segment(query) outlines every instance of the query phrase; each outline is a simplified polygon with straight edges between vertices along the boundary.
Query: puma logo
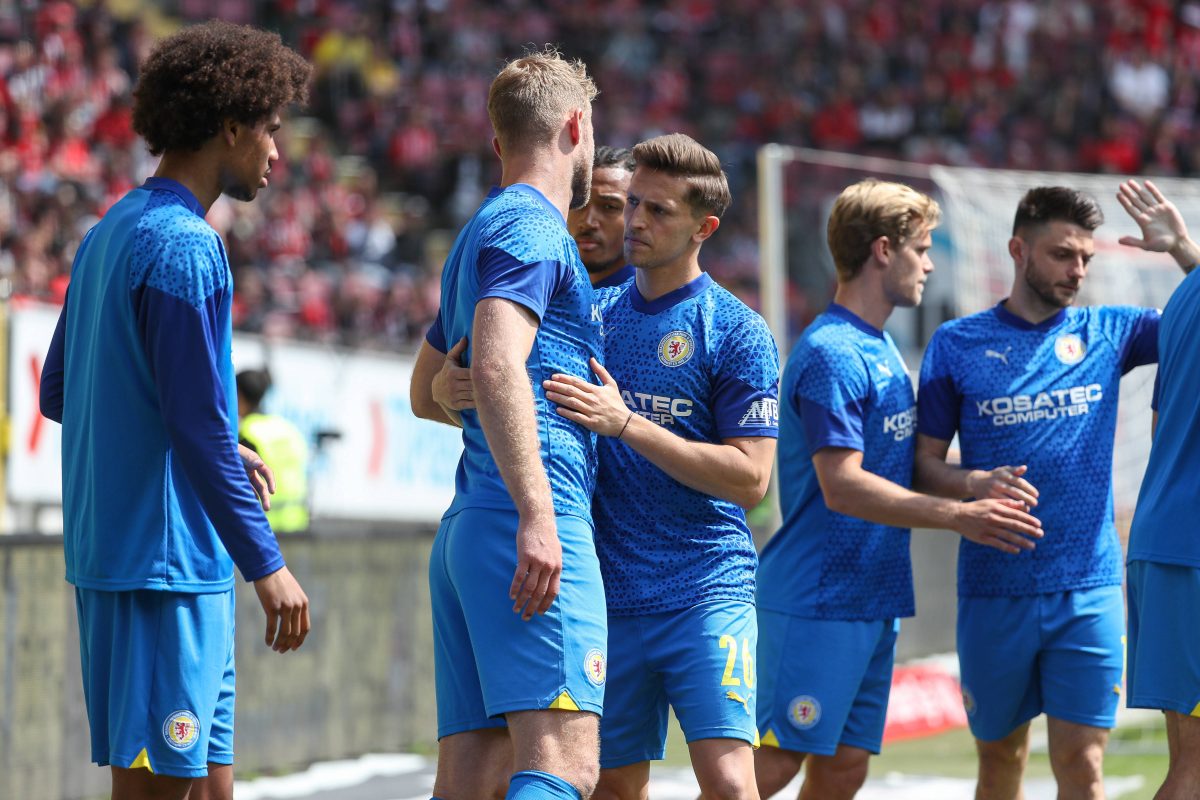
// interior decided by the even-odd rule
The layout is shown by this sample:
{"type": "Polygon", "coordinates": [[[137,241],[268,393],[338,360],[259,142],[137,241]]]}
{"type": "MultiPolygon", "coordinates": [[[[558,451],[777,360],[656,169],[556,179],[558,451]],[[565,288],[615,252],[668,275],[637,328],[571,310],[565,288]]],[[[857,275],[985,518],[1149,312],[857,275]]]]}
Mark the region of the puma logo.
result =
{"type": "Polygon", "coordinates": [[[995,358],[1003,362],[1007,367],[1008,363],[1008,354],[1012,348],[1008,346],[1003,353],[992,349],[985,350],[985,357],[995,358]]]}

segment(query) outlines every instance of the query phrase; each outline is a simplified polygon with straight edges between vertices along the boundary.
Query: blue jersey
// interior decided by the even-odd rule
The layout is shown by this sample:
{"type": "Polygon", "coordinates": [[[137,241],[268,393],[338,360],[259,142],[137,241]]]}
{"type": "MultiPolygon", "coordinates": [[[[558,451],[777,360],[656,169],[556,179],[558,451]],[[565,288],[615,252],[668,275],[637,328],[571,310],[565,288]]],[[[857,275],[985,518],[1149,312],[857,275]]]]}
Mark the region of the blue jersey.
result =
{"type": "Polygon", "coordinates": [[[1134,367],[1157,361],[1158,311],[1131,307],[1090,307],[1066,309],[1035,326],[1006,311],[1002,304],[987,311],[949,322],[936,329],[927,349],[921,372],[919,433],[949,442],[958,432],[963,468],[989,470],[998,466],[1028,464],[1025,478],[1039,490],[1038,504],[1031,512],[1041,520],[1044,533],[1035,550],[1012,555],[964,540],[959,542],[958,589],[960,596],[1019,596],[1121,584],[1121,552],[1113,521],[1112,460],[1120,377],[1134,367]]]}
{"type": "Polygon", "coordinates": [[[1200,451],[1195,436],[1198,412],[1196,398],[1200,396],[1200,374],[1196,362],[1195,344],[1200,341],[1200,270],[1193,270],[1173,293],[1163,313],[1159,334],[1160,362],[1155,389],[1158,421],[1129,536],[1128,559],[1200,567],[1200,536],[1197,532],[1196,498],[1200,496],[1200,451]]]}
{"type": "Polygon", "coordinates": [[[232,277],[220,236],[205,222],[203,209],[188,189],[171,180],[153,178],[121,199],[85,237],[74,259],[68,296],[46,359],[41,398],[43,413],[62,422],[64,538],[67,580],[81,588],[111,591],[154,589],[182,592],[216,592],[232,586],[234,561],[248,581],[267,575],[284,566],[277,544],[251,488],[237,450],[237,399],[231,356],[232,277]]]}
{"type": "MultiPolygon", "coordinates": [[[[604,307],[606,364],[630,410],[688,440],[717,443],[729,438],[778,436],[778,356],[776,344],[763,319],[704,273],[690,283],[652,301],[644,300],[631,280],[604,307]]],[[[756,554],[742,508],[683,485],[615,437],[602,437],[598,444],[600,472],[594,503],[596,542],[610,615],[654,613],[694,606],[701,601],[725,599],[753,602],[756,554]]]]}
{"type": "MultiPolygon", "coordinates": [[[[515,302],[535,313],[540,323],[527,363],[541,443],[541,457],[549,481],[556,513],[591,518],[590,505],[595,482],[595,435],[557,414],[545,398],[542,382],[555,373],[590,376],[589,358],[601,356],[600,315],[587,274],[560,212],[534,187],[518,183],[502,190],[494,189],[458,236],[443,270],[441,308],[427,336],[430,345],[444,353],[458,340],[471,334],[477,302],[493,296],[515,302]]],[[[464,451],[457,470],[455,496],[448,515],[465,508],[515,509],[489,448],[475,410],[462,411],[464,451]]],[[[474,343],[469,341],[464,363],[470,363],[474,343]]]]}
{"type": "Polygon", "coordinates": [[[914,452],[915,406],[913,387],[905,364],[890,336],[865,322],[845,308],[833,303],[803,334],[785,367],[781,390],[779,478],[783,525],[763,549],[759,571],[758,607],[809,618],[836,620],[884,620],[914,614],[914,603],[908,529],[882,525],[832,511],[825,504],[811,457],[821,448],[846,448],[863,452],[863,468],[903,487],[910,487],[914,452]]]}
{"type": "Polygon", "coordinates": [[[636,270],[633,266],[627,264],[617,271],[598,282],[593,284],[593,288],[597,291],[604,289],[619,287],[627,281],[631,279],[635,276],[636,270]]]}

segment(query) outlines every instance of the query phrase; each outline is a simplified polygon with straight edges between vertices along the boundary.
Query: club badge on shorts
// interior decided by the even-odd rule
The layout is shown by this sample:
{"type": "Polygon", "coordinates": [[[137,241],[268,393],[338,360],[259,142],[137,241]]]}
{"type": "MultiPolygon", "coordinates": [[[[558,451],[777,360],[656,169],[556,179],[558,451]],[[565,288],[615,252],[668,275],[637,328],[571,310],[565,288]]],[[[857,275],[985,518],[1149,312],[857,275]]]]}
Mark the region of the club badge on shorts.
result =
{"type": "Polygon", "coordinates": [[[194,746],[199,737],[199,720],[192,712],[185,710],[178,710],[168,715],[163,726],[163,736],[168,745],[176,750],[183,751],[187,750],[194,746]]]}
{"type": "Polygon", "coordinates": [[[694,348],[694,342],[690,333],[680,330],[669,332],[661,341],[658,347],[658,358],[663,365],[669,367],[677,367],[687,362],[693,354],[694,348]]]}
{"type": "Polygon", "coordinates": [[[819,721],[821,714],[821,708],[819,703],[813,696],[803,695],[793,699],[789,705],[788,716],[791,723],[794,727],[801,729],[808,729],[814,726],[819,721]]]}
{"type": "Polygon", "coordinates": [[[606,661],[604,655],[599,649],[593,648],[586,653],[585,660],[585,672],[590,682],[598,686],[604,685],[606,678],[606,661]]]}

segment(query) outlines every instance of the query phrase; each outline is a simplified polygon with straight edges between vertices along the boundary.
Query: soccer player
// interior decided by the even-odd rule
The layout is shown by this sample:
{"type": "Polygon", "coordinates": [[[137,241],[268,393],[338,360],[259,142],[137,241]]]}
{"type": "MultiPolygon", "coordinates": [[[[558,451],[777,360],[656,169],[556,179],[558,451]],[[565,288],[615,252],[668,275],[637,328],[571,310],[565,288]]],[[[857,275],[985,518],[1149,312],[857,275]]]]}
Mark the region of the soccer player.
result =
{"type": "MultiPolygon", "coordinates": [[[[1036,551],[1013,557],[964,542],[959,547],[957,644],[965,705],[979,755],[977,798],[1018,798],[1028,751],[1029,720],[1044,711],[1048,717],[1050,759],[1061,797],[1102,798],[1102,757],[1121,693],[1124,631],[1120,546],[1112,518],[1112,455],[1120,377],[1135,367],[1157,361],[1158,310],[1128,307],[1073,307],[1095,251],[1093,232],[1104,220],[1094,198],[1066,187],[1039,187],[1028,192],[1018,205],[1008,249],[1016,269],[1010,295],[992,309],[943,324],[932,336],[921,371],[916,473],[917,485],[947,497],[1008,497],[1034,508],[1046,534],[1036,551]],[[946,464],[949,444],[957,432],[961,446],[961,466],[946,464]]],[[[1121,191],[1138,194],[1131,184],[1121,191]]]]}
{"type": "Polygon", "coordinates": [[[134,95],[133,126],[161,161],[154,176],[115,204],[86,235],[75,257],[67,299],[50,346],[40,397],[42,413],[63,424],[64,536],[67,580],[76,586],[83,680],[95,763],[111,766],[113,799],[231,798],[233,785],[234,639],[234,564],[254,586],[267,617],[266,643],[281,653],[301,647],[310,627],[307,597],[286,567],[264,514],[274,479],[251,450],[238,450],[234,377],[230,358],[232,278],[223,243],[203,217],[221,194],[249,202],[264,187],[278,154],[274,139],[283,109],[304,96],[311,67],[276,35],[216,21],[181,31],[159,43],[143,66],[134,95]]]}
{"type": "Polygon", "coordinates": [[[1162,709],[1165,713],[1170,762],[1167,776],[1155,797],[1159,800],[1183,800],[1200,796],[1200,645],[1195,634],[1195,610],[1200,607],[1200,550],[1195,533],[1196,499],[1199,495],[1195,433],[1196,399],[1200,392],[1194,347],[1200,307],[1197,297],[1200,249],[1190,238],[1178,212],[1148,180],[1143,188],[1134,180],[1123,184],[1118,196],[1124,208],[1140,223],[1143,239],[1125,239],[1121,242],[1151,251],[1170,253],[1189,275],[1175,291],[1163,313],[1160,323],[1156,431],[1129,538],[1128,567],[1128,706],[1162,709]]]}
{"type": "MultiPolygon", "coordinates": [[[[596,146],[593,162],[591,193],[588,202],[582,207],[567,211],[567,226],[579,249],[581,260],[596,291],[618,287],[634,276],[634,267],[626,263],[624,252],[624,214],[628,185],[635,166],[632,152],[625,148],[596,146]]],[[[468,340],[462,339],[447,353],[442,366],[434,378],[433,395],[452,413],[474,406],[473,384],[470,378],[470,370],[462,366],[462,356],[468,340]]],[[[443,421],[441,412],[437,412],[438,421],[443,421]]]]}
{"type": "Polygon", "coordinates": [[[603,590],[592,536],[591,503],[595,472],[594,434],[555,414],[543,395],[541,380],[559,372],[582,375],[600,351],[600,325],[591,287],[564,220],[567,209],[587,203],[593,155],[591,102],[597,92],[583,65],[547,49],[512,61],[493,79],[487,106],[495,132],[494,148],[502,163],[502,188],[494,189],[457,237],[443,272],[441,309],[418,355],[410,394],[418,416],[462,424],[465,449],[458,471],[455,496],[436,536],[430,567],[437,691],[439,754],[434,794],[445,800],[477,800],[507,781],[507,797],[525,799],[589,797],[597,779],[598,723],[604,688],[607,644],[603,590]],[[458,343],[476,389],[474,409],[446,410],[432,397],[433,377],[443,365],[449,341],[458,343]]]}
{"type": "Polygon", "coordinates": [[[718,157],[685,135],[673,134],[645,141],[633,148],[637,166],[629,185],[624,238],[628,261],[636,267],[636,278],[603,300],[606,367],[592,363],[601,385],[563,374],[544,385],[563,416],[599,433],[599,476],[593,505],[597,544],[608,603],[610,670],[601,729],[601,775],[595,798],[637,800],[646,796],[650,761],[664,756],[668,705],[673,707],[689,744],[692,763],[704,798],[756,798],[752,747],[757,744],[754,658],[757,634],[754,600],[755,551],[743,509],[755,506],[766,492],[774,456],[778,421],[778,357],[775,342],[763,320],[701,270],[698,257],[732,199],[718,157]]]}
{"type": "Polygon", "coordinates": [[[594,289],[599,290],[619,286],[634,276],[634,267],[626,262],[624,248],[624,213],[629,182],[636,165],[633,155],[629,149],[598,146],[595,152],[590,200],[583,207],[571,210],[567,217],[568,228],[579,249],[582,262],[587,270],[594,289]]]}
{"type": "Polygon", "coordinates": [[[764,798],[776,794],[808,760],[801,799],[837,800],[853,797],[866,779],[869,755],[880,751],[899,619],[914,613],[908,529],[915,526],[955,530],[971,541],[1011,553],[1033,548],[1040,533],[1037,520],[1023,511],[1019,500],[984,499],[966,504],[910,491],[916,418],[914,393],[905,363],[883,326],[895,307],[916,307],[932,265],[928,252],[940,212],[935,200],[903,185],[866,179],[845,189],[833,205],[827,237],[838,275],[834,302],[806,329],[785,368],[781,389],[779,481],[784,524],[763,549],[759,571],[759,725],[764,745],[756,754],[758,788],[764,798]]]}

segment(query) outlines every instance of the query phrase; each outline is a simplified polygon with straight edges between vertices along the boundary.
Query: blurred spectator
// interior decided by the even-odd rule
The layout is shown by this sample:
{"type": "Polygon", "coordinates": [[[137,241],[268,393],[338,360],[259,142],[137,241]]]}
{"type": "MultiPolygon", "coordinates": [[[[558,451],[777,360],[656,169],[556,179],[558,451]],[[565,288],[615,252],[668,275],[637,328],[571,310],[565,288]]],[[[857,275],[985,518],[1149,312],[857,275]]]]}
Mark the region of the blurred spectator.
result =
{"type": "MultiPolygon", "coordinates": [[[[770,141],[956,165],[1200,175],[1199,89],[1200,3],[1163,0],[921,0],[887,4],[865,0],[746,0],[734,5],[705,0],[397,0],[389,4],[336,0],[251,4],[222,0],[186,0],[164,5],[132,0],[124,19],[105,4],[31,0],[12,6],[16,25],[0,26],[0,286],[51,300],[62,298],[73,252],[86,229],[115,199],[154,170],[129,121],[129,93],[151,35],[183,22],[216,16],[273,26],[318,65],[311,109],[285,123],[287,157],[275,167],[271,188],[258,204],[217,203],[209,219],[225,236],[237,286],[236,323],[243,330],[361,346],[411,348],[436,314],[441,263],[453,231],[499,177],[486,110],[487,85],[500,62],[532,43],[552,42],[589,64],[602,91],[595,105],[596,138],[620,146],[678,128],[722,155],[736,199],[707,255],[709,270],[751,302],[756,294],[755,148],[770,141]],[[183,20],[163,20],[163,8],[174,9],[183,20]]],[[[799,296],[796,303],[819,309],[825,298],[799,296]]]]}

